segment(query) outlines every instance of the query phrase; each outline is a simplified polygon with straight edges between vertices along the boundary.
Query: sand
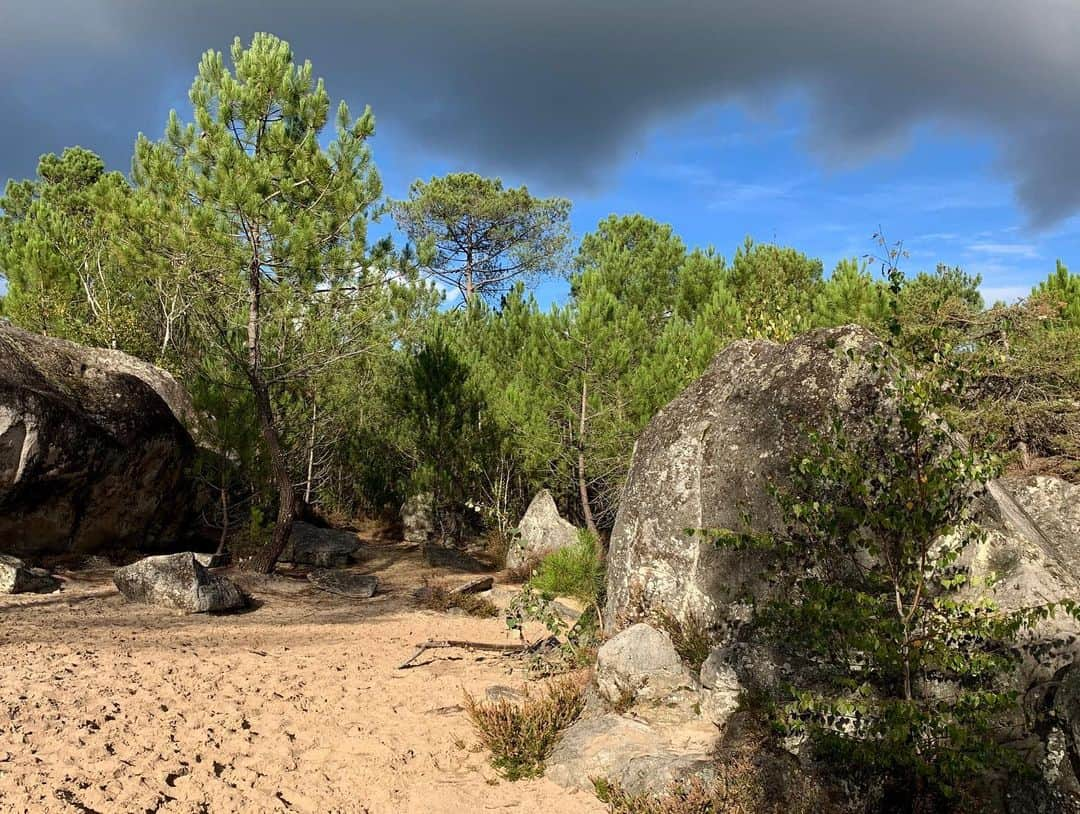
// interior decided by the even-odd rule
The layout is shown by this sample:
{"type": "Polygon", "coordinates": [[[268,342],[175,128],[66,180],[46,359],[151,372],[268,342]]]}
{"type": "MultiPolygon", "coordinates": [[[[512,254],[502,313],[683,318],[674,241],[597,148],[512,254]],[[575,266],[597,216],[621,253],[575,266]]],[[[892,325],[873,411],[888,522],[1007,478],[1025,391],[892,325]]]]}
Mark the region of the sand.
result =
{"type": "Polygon", "coordinates": [[[397,670],[420,642],[433,637],[512,643],[502,620],[451,616],[417,609],[411,595],[425,575],[466,582],[468,575],[435,572],[421,562],[414,548],[388,543],[374,549],[360,570],[380,574],[381,593],[369,600],[350,600],[314,590],[306,581],[282,577],[247,585],[261,604],[252,611],[233,616],[178,615],[171,611],[126,603],[111,584],[108,571],[69,573],[62,592],[45,596],[0,597],[0,811],[5,812],[370,812],[542,812],[549,814],[605,811],[592,795],[569,792],[546,780],[506,782],[491,768],[460,705],[465,691],[479,694],[492,685],[524,686],[527,682],[520,660],[443,649],[423,655],[415,669],[397,670]]]}

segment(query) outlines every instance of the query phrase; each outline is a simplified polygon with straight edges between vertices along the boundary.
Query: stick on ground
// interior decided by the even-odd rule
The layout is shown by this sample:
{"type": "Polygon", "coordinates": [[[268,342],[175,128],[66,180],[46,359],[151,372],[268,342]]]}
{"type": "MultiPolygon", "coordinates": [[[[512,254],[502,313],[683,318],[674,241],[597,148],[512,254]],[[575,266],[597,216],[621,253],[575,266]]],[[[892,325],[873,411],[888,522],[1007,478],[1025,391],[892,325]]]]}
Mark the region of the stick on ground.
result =
{"type": "Polygon", "coordinates": [[[419,645],[411,657],[400,665],[397,669],[407,669],[417,665],[412,663],[421,655],[428,650],[444,648],[452,648],[473,651],[480,651],[495,652],[504,655],[514,655],[535,652],[548,644],[552,640],[546,639],[532,644],[502,644],[457,640],[429,640],[419,645]]]}

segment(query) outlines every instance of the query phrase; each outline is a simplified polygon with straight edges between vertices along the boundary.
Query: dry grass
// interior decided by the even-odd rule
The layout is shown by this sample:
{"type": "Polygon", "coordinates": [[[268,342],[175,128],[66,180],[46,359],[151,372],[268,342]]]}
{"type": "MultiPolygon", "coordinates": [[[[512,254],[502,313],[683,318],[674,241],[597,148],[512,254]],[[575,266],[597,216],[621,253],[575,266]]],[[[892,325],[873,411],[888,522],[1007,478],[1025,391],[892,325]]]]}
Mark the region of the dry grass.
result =
{"type": "Polygon", "coordinates": [[[683,620],[664,610],[656,610],[651,615],[650,619],[655,626],[668,633],[680,658],[696,675],[699,671],[715,645],[715,637],[708,623],[701,617],[692,613],[683,620]]]}
{"type": "Polygon", "coordinates": [[[580,674],[556,678],[547,683],[539,695],[532,696],[527,693],[521,703],[507,700],[484,701],[466,693],[465,700],[466,711],[479,735],[482,745],[492,753],[492,765],[508,779],[515,780],[542,775],[544,761],[549,757],[561,732],[578,718],[584,706],[585,677],[580,674]]]}
{"type": "Polygon", "coordinates": [[[530,558],[521,564],[513,568],[506,568],[504,575],[504,582],[512,584],[523,584],[528,582],[539,568],[543,558],[530,558]]]}
{"type": "Polygon", "coordinates": [[[471,594],[467,594],[456,591],[445,585],[427,583],[417,592],[416,597],[421,607],[443,613],[447,612],[452,609],[459,609],[472,616],[483,618],[492,618],[500,615],[497,606],[488,599],[471,594]]]}

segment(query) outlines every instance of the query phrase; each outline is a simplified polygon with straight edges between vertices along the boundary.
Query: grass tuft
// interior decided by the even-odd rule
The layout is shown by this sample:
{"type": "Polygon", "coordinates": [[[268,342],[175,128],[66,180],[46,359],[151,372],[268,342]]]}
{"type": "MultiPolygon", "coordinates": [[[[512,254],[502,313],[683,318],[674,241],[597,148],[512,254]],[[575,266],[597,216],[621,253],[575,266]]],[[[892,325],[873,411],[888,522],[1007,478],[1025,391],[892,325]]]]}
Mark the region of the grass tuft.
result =
{"type": "Polygon", "coordinates": [[[578,718],[584,706],[585,680],[579,675],[561,677],[548,682],[539,696],[527,695],[520,703],[507,700],[488,701],[480,700],[467,693],[465,697],[466,712],[480,736],[482,745],[492,753],[492,765],[510,781],[539,776],[543,771],[543,763],[550,755],[561,732],[578,718]]]}
{"type": "Polygon", "coordinates": [[[483,618],[492,618],[499,615],[499,608],[488,599],[471,594],[460,593],[444,585],[434,584],[426,584],[415,594],[421,606],[427,609],[445,613],[453,608],[459,609],[472,616],[483,618]]]}
{"type": "Polygon", "coordinates": [[[715,637],[709,624],[701,617],[693,613],[682,619],[662,609],[652,612],[651,619],[654,625],[668,634],[672,641],[676,651],[687,666],[694,674],[698,673],[715,645],[715,637]]]}

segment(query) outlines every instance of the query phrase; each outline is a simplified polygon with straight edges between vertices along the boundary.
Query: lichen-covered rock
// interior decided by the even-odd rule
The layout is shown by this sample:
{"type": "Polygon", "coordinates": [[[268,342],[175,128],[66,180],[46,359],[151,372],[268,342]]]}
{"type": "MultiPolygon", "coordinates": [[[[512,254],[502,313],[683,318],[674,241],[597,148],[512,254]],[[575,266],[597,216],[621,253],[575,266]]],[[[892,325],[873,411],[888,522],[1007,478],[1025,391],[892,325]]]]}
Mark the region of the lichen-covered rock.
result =
{"type": "Polygon", "coordinates": [[[599,694],[610,704],[619,707],[638,702],[659,702],[683,690],[696,690],[696,681],[682,662],[668,634],[643,623],[638,623],[616,635],[601,646],[597,655],[596,677],[599,694]]]}
{"type": "Polygon", "coordinates": [[[613,782],[634,794],[662,789],[672,782],[693,775],[708,777],[713,773],[714,762],[712,752],[716,739],[716,728],[691,722],[673,727],[659,727],[618,714],[606,713],[599,716],[579,719],[564,732],[545,766],[545,777],[567,788],[592,791],[594,777],[613,782]]]}
{"type": "Polygon", "coordinates": [[[361,546],[356,533],[338,529],[323,528],[301,521],[296,521],[293,525],[289,541],[284,552],[279,559],[283,562],[327,568],[333,568],[348,565],[361,546]]]}
{"type": "Polygon", "coordinates": [[[550,492],[545,489],[535,495],[518,526],[518,534],[511,544],[506,557],[506,567],[517,568],[531,561],[536,561],[557,550],[574,544],[578,538],[578,531],[575,526],[562,518],[550,492]]]}
{"type": "Polygon", "coordinates": [[[59,589],[61,582],[44,569],[28,567],[22,560],[8,555],[0,554],[0,594],[37,593],[50,593],[59,589]]]}
{"type": "Polygon", "coordinates": [[[193,552],[182,552],[178,554],[151,556],[117,569],[112,579],[123,596],[130,601],[159,606],[189,613],[230,611],[245,607],[246,600],[242,592],[228,579],[211,573],[198,562],[193,552]]]}
{"type": "Polygon", "coordinates": [[[434,495],[430,492],[423,492],[411,496],[407,498],[401,509],[403,537],[405,541],[422,544],[427,542],[434,536],[434,495]]]}
{"type": "Polygon", "coordinates": [[[144,552],[170,550],[187,530],[192,517],[194,487],[188,475],[196,447],[161,392],[179,404],[179,385],[164,371],[115,351],[103,351],[31,333],[0,323],[0,537],[13,555],[27,558],[123,549],[144,552]]]}
{"type": "Polygon", "coordinates": [[[864,357],[878,342],[866,329],[850,327],[813,331],[785,345],[762,340],[734,342],[716,356],[707,371],[654,417],[638,440],[609,546],[606,619],[618,626],[627,624],[639,611],[659,608],[683,619],[692,614],[711,623],[726,622],[732,601],[761,576],[756,559],[745,552],[719,551],[710,541],[687,535],[687,529],[742,528],[747,515],[756,531],[777,530],[783,519],[768,484],[785,479],[794,457],[805,449],[807,430],[820,429],[837,414],[856,426],[880,404],[876,378],[864,357]]]}

